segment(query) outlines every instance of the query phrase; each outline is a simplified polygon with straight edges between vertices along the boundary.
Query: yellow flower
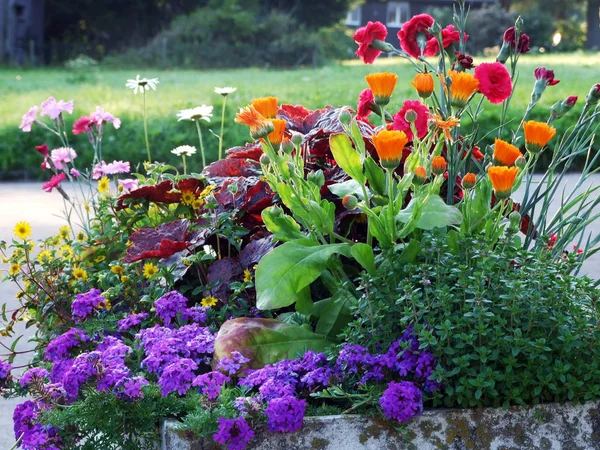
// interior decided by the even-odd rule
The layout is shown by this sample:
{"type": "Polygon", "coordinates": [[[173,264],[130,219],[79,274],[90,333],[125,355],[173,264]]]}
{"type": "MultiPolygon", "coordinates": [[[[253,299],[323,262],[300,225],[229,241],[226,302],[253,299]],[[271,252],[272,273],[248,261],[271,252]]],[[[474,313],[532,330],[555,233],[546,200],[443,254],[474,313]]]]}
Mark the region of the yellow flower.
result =
{"type": "Polygon", "coordinates": [[[62,239],[66,241],[67,240],[69,239],[71,232],[71,230],[69,226],[64,226],[59,229],[59,234],[62,239]]]}
{"type": "Polygon", "coordinates": [[[495,165],[511,166],[514,164],[518,157],[522,156],[520,150],[515,146],[511,144],[500,139],[496,138],[495,140],[493,157],[495,165]]]}
{"type": "Polygon", "coordinates": [[[218,302],[217,298],[216,298],[212,296],[208,296],[210,297],[206,297],[201,300],[201,306],[204,307],[210,307],[215,306],[218,302]]]}
{"type": "Polygon", "coordinates": [[[14,263],[10,265],[9,271],[9,275],[17,275],[20,271],[20,265],[16,263],[14,263]]]}
{"type": "Polygon", "coordinates": [[[218,187],[215,185],[207,185],[201,192],[198,197],[199,199],[203,200],[213,192],[218,187]]]}
{"type": "Polygon", "coordinates": [[[32,229],[30,224],[26,222],[22,221],[16,224],[14,230],[14,234],[19,238],[24,240],[28,238],[31,234],[32,229]]]}
{"type": "Polygon", "coordinates": [[[101,255],[97,257],[93,260],[97,263],[100,263],[104,261],[107,258],[103,255],[101,255]]]}
{"type": "Polygon", "coordinates": [[[38,254],[37,259],[40,264],[50,264],[53,258],[51,252],[48,250],[43,250],[38,254]]]}
{"type": "Polygon", "coordinates": [[[191,190],[184,190],[182,191],[181,192],[181,203],[185,204],[186,205],[193,205],[194,201],[196,200],[196,196],[194,194],[191,190]]]}
{"type": "Polygon", "coordinates": [[[251,273],[248,269],[245,269],[244,272],[244,277],[243,281],[246,282],[252,282],[253,278],[252,274],[251,273]]]}
{"type": "Polygon", "coordinates": [[[102,308],[108,311],[112,308],[111,302],[107,299],[104,300],[104,301],[98,304],[98,308],[102,308]]]}
{"type": "Polygon", "coordinates": [[[528,121],[523,124],[526,146],[527,150],[532,153],[539,153],[556,134],[556,129],[544,122],[528,121]]]}
{"type": "Polygon", "coordinates": [[[510,196],[517,175],[519,170],[517,167],[495,166],[491,166],[488,170],[488,174],[497,198],[500,199],[505,199],[510,196]]]}
{"type": "Polygon", "coordinates": [[[193,209],[200,209],[204,204],[205,203],[203,199],[199,198],[196,198],[192,204],[193,205],[191,205],[193,209]]]}
{"type": "Polygon", "coordinates": [[[388,130],[380,130],[377,134],[372,136],[372,140],[383,167],[390,169],[395,169],[399,164],[401,160],[403,150],[408,141],[406,134],[402,131],[388,130]]]}
{"type": "Polygon", "coordinates": [[[472,94],[474,94],[479,89],[479,81],[475,79],[473,74],[464,72],[449,71],[448,74],[452,81],[450,88],[451,96],[451,105],[460,108],[465,106],[472,94]]]}
{"type": "Polygon", "coordinates": [[[379,105],[387,105],[394,90],[398,77],[397,75],[387,72],[375,73],[367,75],[365,78],[374,96],[375,103],[379,105]]]}
{"type": "Polygon", "coordinates": [[[79,267],[75,267],[72,274],[75,279],[78,280],[86,280],[88,276],[86,271],[83,269],[79,267]]]}
{"type": "Polygon", "coordinates": [[[143,273],[146,278],[149,279],[153,276],[159,272],[159,270],[157,266],[151,263],[145,263],[143,267],[143,273]]]}
{"type": "Polygon", "coordinates": [[[27,240],[24,244],[24,248],[26,252],[32,252],[35,247],[35,242],[32,240],[27,240]]]}
{"type": "Polygon", "coordinates": [[[98,180],[98,192],[102,194],[108,194],[109,192],[109,186],[110,182],[108,178],[109,177],[104,176],[98,180]]]}
{"type": "Polygon", "coordinates": [[[59,254],[62,258],[67,259],[71,259],[73,256],[73,251],[71,247],[72,246],[66,245],[62,245],[59,250],[59,254]]]}
{"type": "Polygon", "coordinates": [[[251,102],[254,107],[264,118],[271,119],[275,118],[277,116],[278,104],[278,99],[275,97],[265,97],[252,100],[251,102]]]}
{"type": "Polygon", "coordinates": [[[81,231],[77,233],[77,237],[76,235],[78,241],[84,241],[86,239],[86,235],[85,232],[81,231]]]}
{"type": "Polygon", "coordinates": [[[121,276],[121,280],[120,278],[121,283],[127,283],[129,281],[129,277],[127,276],[121,276]]]}
{"type": "Polygon", "coordinates": [[[124,274],[124,269],[122,266],[116,265],[118,266],[112,266],[110,270],[111,270],[112,273],[117,275],[120,276],[124,274]]]}
{"type": "Polygon", "coordinates": [[[434,88],[434,81],[433,76],[429,73],[417,73],[412,83],[411,84],[416,90],[419,96],[424,99],[430,97],[433,92],[434,88]]]}

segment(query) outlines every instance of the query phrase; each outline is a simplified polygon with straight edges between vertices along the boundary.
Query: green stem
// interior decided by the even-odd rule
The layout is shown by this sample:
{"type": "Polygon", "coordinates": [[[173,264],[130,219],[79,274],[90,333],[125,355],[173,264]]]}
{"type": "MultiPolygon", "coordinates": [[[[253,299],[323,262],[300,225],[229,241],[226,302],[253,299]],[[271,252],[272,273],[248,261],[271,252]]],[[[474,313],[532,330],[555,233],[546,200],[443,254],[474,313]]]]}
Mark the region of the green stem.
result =
{"type": "Polygon", "coordinates": [[[201,153],[202,161],[203,168],[206,167],[206,161],[204,148],[203,143],[201,128],[199,122],[199,120],[195,120],[198,136],[201,153]]]}
{"type": "Polygon", "coordinates": [[[379,105],[380,107],[381,116],[383,129],[384,131],[386,128],[386,121],[384,109],[382,105],[379,105]]]}
{"type": "Polygon", "coordinates": [[[219,139],[219,151],[218,155],[219,161],[222,157],[223,140],[224,130],[225,115],[227,96],[224,96],[223,99],[222,109],[221,122],[221,129],[219,139]]]}
{"type": "Polygon", "coordinates": [[[152,162],[148,134],[147,122],[146,101],[146,94],[144,89],[143,94],[143,114],[144,130],[147,153],[148,163],[152,162]]]}
{"type": "Polygon", "coordinates": [[[182,154],[183,166],[184,171],[184,175],[188,174],[187,173],[186,158],[184,154],[182,154]]]}
{"type": "Polygon", "coordinates": [[[387,174],[388,190],[388,213],[389,219],[390,233],[392,238],[392,242],[395,242],[396,238],[396,232],[394,212],[393,174],[393,172],[391,169],[386,169],[387,174]]]}

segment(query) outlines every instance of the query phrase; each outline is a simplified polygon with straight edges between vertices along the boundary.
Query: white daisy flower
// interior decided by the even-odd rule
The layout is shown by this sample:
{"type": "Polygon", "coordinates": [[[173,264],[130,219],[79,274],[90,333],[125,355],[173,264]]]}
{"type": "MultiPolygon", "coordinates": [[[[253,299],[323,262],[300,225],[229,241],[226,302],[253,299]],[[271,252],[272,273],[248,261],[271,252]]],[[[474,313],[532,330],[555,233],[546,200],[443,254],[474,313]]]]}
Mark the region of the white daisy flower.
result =
{"type": "Polygon", "coordinates": [[[151,88],[152,90],[156,90],[156,88],[159,83],[158,78],[153,78],[149,79],[145,78],[140,78],[140,75],[138,74],[135,79],[131,79],[127,80],[126,85],[127,88],[133,89],[134,93],[142,92],[147,91],[151,88]]]}
{"type": "Polygon", "coordinates": [[[221,87],[215,87],[214,90],[214,92],[223,96],[226,96],[236,91],[237,89],[238,88],[232,87],[225,87],[219,88],[221,87]]]}
{"type": "Polygon", "coordinates": [[[193,108],[180,110],[177,114],[178,121],[185,120],[204,120],[209,122],[213,114],[213,106],[202,105],[193,108]]]}
{"type": "Polygon", "coordinates": [[[190,156],[194,155],[197,151],[195,147],[187,145],[183,145],[177,147],[170,152],[178,156],[190,156]]]}

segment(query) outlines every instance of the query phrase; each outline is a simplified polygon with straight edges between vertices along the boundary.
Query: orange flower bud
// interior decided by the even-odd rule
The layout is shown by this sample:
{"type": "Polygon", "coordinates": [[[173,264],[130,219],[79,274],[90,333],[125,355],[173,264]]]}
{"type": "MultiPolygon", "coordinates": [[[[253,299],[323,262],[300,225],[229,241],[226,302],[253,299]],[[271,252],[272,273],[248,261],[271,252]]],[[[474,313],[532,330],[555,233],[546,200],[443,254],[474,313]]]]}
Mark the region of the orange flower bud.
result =
{"type": "Polygon", "coordinates": [[[469,172],[469,173],[465,174],[465,175],[462,180],[462,185],[464,189],[472,189],[475,185],[477,180],[475,174],[469,172]]]}
{"type": "Polygon", "coordinates": [[[443,175],[447,168],[447,163],[444,157],[442,156],[435,156],[432,161],[432,172],[436,175],[443,175]]]}
{"type": "Polygon", "coordinates": [[[429,73],[417,73],[412,83],[411,84],[416,90],[419,96],[424,99],[430,97],[433,92],[434,88],[434,81],[433,76],[429,73]]]}

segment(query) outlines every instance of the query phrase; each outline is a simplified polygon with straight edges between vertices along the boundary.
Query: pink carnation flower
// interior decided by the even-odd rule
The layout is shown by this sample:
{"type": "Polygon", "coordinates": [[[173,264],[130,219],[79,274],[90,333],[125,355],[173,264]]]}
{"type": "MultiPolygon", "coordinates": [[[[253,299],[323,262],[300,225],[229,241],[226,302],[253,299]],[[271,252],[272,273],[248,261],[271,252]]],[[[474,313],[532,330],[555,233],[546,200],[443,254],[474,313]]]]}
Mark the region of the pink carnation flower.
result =
{"type": "Polygon", "coordinates": [[[79,135],[77,134],[85,133],[92,130],[92,126],[94,122],[90,117],[86,116],[82,116],[78,120],[77,119],[73,125],[72,131],[74,135],[79,135]]]}
{"type": "Polygon", "coordinates": [[[71,168],[70,171],[71,176],[73,176],[74,178],[78,178],[82,175],[81,174],[77,169],[73,168],[71,168]]]}
{"type": "Polygon", "coordinates": [[[122,180],[119,180],[119,186],[120,186],[125,190],[130,191],[134,190],[138,188],[138,180],[136,179],[126,179],[122,180]]]}
{"type": "Polygon", "coordinates": [[[374,96],[371,89],[364,89],[359,96],[357,108],[357,114],[359,119],[366,120],[369,115],[372,111],[371,108],[374,104],[374,96]]]}
{"type": "MultiPolygon", "coordinates": [[[[77,155],[74,149],[66,147],[61,147],[51,151],[50,158],[57,170],[63,170],[65,164],[73,161],[77,156],[77,155]]],[[[46,168],[51,168],[48,164],[46,168]]]]}
{"type": "Polygon", "coordinates": [[[534,71],[534,75],[537,81],[542,80],[549,86],[557,85],[560,81],[555,79],[555,75],[553,70],[550,70],[543,67],[539,67],[534,71]]]}
{"type": "MultiPolygon", "coordinates": [[[[455,43],[460,43],[460,31],[455,29],[454,25],[449,25],[442,30],[442,40],[444,48],[446,49],[455,43]]],[[[424,53],[425,56],[434,56],[438,54],[440,50],[439,48],[439,44],[436,37],[432,37],[432,38],[428,40],[424,53]]],[[[468,38],[468,35],[464,32],[464,38],[465,42],[468,38]]]]}
{"type": "Polygon", "coordinates": [[[435,23],[434,18],[427,14],[421,14],[413,16],[409,21],[404,23],[401,29],[397,34],[401,47],[406,53],[415,58],[418,58],[421,54],[421,50],[420,45],[425,46],[427,41],[433,37],[433,35],[427,31],[435,23]]]}
{"type": "Polygon", "coordinates": [[[33,124],[37,119],[37,113],[39,109],[38,106],[32,106],[28,111],[28,112],[23,115],[21,123],[18,127],[24,132],[30,132],[33,124]]]}
{"type": "Polygon", "coordinates": [[[410,142],[413,140],[413,133],[411,127],[411,123],[405,118],[407,111],[413,111],[417,116],[414,123],[419,139],[423,138],[428,133],[428,127],[429,111],[428,107],[419,101],[408,100],[404,102],[402,107],[393,117],[394,122],[393,125],[393,130],[404,131],[410,142]]]}
{"type": "Polygon", "coordinates": [[[41,104],[41,116],[47,116],[54,120],[58,118],[62,112],[67,112],[72,115],[74,104],[72,100],[67,102],[63,100],[55,101],[54,97],[50,97],[41,104]]]}
{"type": "Polygon", "coordinates": [[[380,22],[373,22],[369,21],[365,26],[358,29],[352,37],[359,46],[355,53],[366,63],[373,63],[376,58],[383,52],[372,47],[371,46],[373,40],[378,40],[385,41],[388,33],[387,28],[380,22]]]}
{"type": "Polygon", "coordinates": [[[38,146],[35,146],[35,150],[39,152],[42,156],[46,157],[49,156],[49,149],[46,143],[43,144],[38,146]]]}
{"type": "Polygon", "coordinates": [[[97,105],[96,111],[91,113],[89,117],[93,121],[99,126],[104,123],[112,123],[115,129],[120,128],[121,123],[120,119],[116,118],[111,114],[107,112],[101,107],[97,105]]]}
{"type": "Polygon", "coordinates": [[[65,180],[66,176],[64,172],[60,172],[59,174],[53,175],[49,181],[43,184],[42,189],[47,192],[49,193],[55,188],[59,187],[60,183],[65,180]]]}
{"type": "Polygon", "coordinates": [[[513,84],[509,72],[503,64],[498,61],[493,63],[481,63],[475,70],[474,76],[479,82],[479,91],[493,104],[498,104],[510,97],[513,89],[513,84]]]}
{"type": "Polygon", "coordinates": [[[92,173],[92,177],[95,181],[103,176],[130,172],[130,163],[121,161],[114,161],[108,164],[103,161],[93,168],[92,173]]]}

